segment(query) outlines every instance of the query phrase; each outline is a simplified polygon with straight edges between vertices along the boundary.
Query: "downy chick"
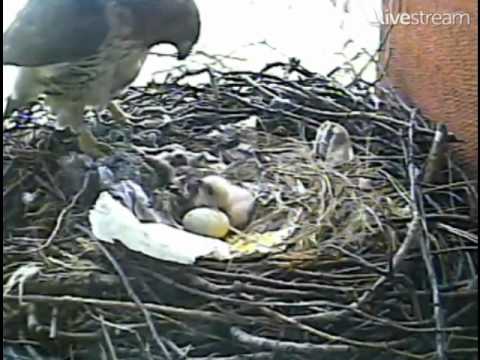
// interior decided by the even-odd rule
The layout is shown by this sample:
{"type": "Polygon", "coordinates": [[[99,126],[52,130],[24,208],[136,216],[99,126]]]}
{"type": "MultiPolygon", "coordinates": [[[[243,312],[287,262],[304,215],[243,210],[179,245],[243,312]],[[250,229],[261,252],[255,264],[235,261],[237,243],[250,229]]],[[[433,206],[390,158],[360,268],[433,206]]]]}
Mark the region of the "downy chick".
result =
{"type": "Polygon", "coordinates": [[[233,184],[223,177],[215,175],[210,175],[201,180],[194,196],[193,203],[195,207],[207,206],[221,210],[228,215],[231,225],[237,229],[243,229],[248,225],[252,218],[255,210],[255,198],[249,191],[239,186],[233,184]]]}

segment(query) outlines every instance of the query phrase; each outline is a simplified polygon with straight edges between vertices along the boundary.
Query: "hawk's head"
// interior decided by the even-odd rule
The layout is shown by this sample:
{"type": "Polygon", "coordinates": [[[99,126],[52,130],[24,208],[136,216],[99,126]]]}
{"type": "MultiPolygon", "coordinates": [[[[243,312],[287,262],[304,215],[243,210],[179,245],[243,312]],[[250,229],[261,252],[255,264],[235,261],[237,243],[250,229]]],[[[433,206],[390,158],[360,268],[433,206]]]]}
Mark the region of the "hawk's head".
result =
{"type": "Polygon", "coordinates": [[[190,54],[193,47],[199,39],[201,24],[199,12],[197,7],[193,0],[128,0],[137,23],[138,34],[147,47],[151,47],[155,45],[164,43],[174,45],[177,50],[177,56],[179,60],[185,59],[190,54]]]}

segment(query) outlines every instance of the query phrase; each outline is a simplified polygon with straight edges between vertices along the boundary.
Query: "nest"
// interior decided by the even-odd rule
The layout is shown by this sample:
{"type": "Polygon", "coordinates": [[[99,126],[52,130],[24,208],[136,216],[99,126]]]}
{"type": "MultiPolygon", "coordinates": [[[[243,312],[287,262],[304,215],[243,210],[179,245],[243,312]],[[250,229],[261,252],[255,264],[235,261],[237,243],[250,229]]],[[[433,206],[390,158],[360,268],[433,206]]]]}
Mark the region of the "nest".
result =
{"type": "MultiPolygon", "coordinates": [[[[193,152],[207,152],[220,161],[195,170],[203,174],[218,172],[235,182],[252,185],[259,199],[255,219],[242,236],[280,229],[286,225],[296,228],[283,248],[267,254],[254,253],[226,262],[202,258],[192,267],[160,261],[127,250],[119,244],[108,246],[96,240],[89,230],[88,211],[96,196],[82,172],[74,191],[68,191],[60,180],[58,158],[76,150],[75,137],[60,140],[50,126],[35,124],[37,108],[16,118],[15,127],[3,134],[3,197],[4,349],[14,352],[23,349],[64,359],[191,359],[195,360],[278,359],[473,359],[477,352],[477,233],[471,218],[476,194],[446,149],[448,143],[456,140],[443,126],[434,126],[417,111],[404,104],[394,93],[358,78],[346,87],[293,63],[268,65],[262,72],[219,72],[209,69],[169,79],[165,84],[129,89],[122,99],[126,110],[134,116],[133,124],[121,127],[111,123],[108,113],[95,129],[104,142],[109,142],[125,156],[157,154],[162,147],[178,144],[193,152]],[[341,125],[349,131],[356,155],[354,160],[336,167],[317,159],[311,151],[317,128],[327,120],[341,125]],[[195,85],[184,81],[199,74],[209,75],[209,81],[195,85]],[[256,126],[247,125],[254,118],[256,126]]],[[[153,197],[164,198],[169,192],[140,171],[132,172],[153,197]]]]}

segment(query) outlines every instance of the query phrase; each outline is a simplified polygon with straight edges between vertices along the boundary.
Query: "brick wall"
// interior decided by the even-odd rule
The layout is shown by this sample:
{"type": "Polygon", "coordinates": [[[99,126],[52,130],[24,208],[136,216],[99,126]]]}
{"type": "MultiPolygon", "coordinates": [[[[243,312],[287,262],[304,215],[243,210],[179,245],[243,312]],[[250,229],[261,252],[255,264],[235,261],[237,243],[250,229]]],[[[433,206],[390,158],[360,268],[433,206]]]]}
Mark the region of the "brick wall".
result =
{"type": "Polygon", "coordinates": [[[383,62],[388,64],[387,71],[387,82],[397,88],[407,101],[419,107],[425,115],[432,119],[447,123],[450,130],[467,143],[459,147],[459,152],[470,172],[477,178],[478,164],[477,152],[478,146],[477,60],[478,38],[478,0],[383,0],[384,12],[417,14],[421,12],[428,13],[443,13],[466,12],[471,16],[471,24],[466,22],[462,25],[435,25],[431,23],[414,25],[395,25],[392,30],[385,50],[383,62]]]}

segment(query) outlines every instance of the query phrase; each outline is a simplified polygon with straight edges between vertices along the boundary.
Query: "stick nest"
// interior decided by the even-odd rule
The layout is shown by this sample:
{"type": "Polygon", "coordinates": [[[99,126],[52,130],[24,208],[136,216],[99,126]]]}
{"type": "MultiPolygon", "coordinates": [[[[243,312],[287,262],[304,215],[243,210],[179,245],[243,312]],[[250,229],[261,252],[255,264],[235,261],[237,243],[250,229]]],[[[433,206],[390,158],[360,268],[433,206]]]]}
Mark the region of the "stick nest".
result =
{"type": "MultiPolygon", "coordinates": [[[[97,135],[127,156],[154,155],[166,146],[179,145],[194,153],[207,152],[222,161],[197,170],[201,173],[220,173],[234,182],[252,184],[258,198],[257,214],[245,233],[255,234],[289,225],[296,227],[285,249],[268,255],[252,254],[227,263],[203,259],[193,266],[183,266],[155,260],[126,250],[121,245],[107,246],[93,239],[88,229],[88,210],[98,193],[92,191],[81,173],[76,191],[66,191],[60,180],[58,158],[76,150],[75,141],[58,140],[53,128],[30,121],[38,111],[34,109],[16,118],[15,127],[3,133],[3,204],[4,344],[11,352],[22,346],[38,353],[46,352],[63,359],[373,359],[473,359],[477,351],[477,233],[471,217],[476,193],[445,149],[445,144],[456,140],[441,126],[434,126],[390,91],[358,79],[344,87],[331,78],[312,73],[295,63],[270,65],[260,72],[217,72],[210,69],[169,79],[165,84],[129,89],[121,100],[126,110],[135,117],[132,125],[121,127],[111,123],[108,113],[96,128],[97,135]],[[318,126],[327,120],[343,125],[352,136],[356,160],[334,168],[312,156],[311,144],[318,126]],[[207,75],[207,81],[194,85],[184,81],[198,75],[207,75]],[[247,126],[245,120],[256,120],[256,127],[247,126]]],[[[139,180],[151,195],[161,199],[167,192],[142,173],[139,180]]]]}

